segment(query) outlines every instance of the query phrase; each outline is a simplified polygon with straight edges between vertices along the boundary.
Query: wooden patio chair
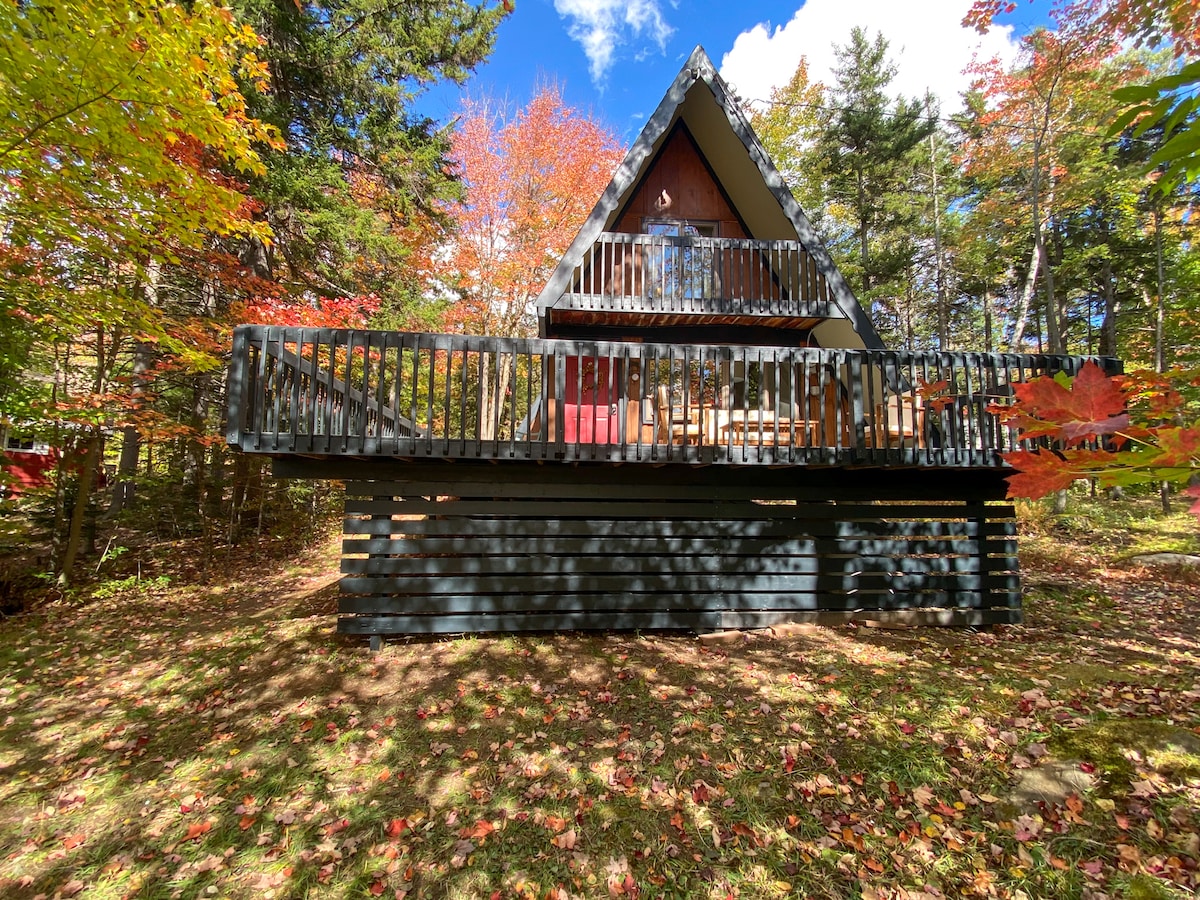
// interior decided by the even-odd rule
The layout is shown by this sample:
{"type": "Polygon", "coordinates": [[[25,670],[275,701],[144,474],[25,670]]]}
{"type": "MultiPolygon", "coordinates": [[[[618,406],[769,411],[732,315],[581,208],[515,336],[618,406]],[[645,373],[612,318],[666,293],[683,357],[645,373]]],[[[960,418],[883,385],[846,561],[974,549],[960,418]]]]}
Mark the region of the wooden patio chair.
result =
{"type": "Polygon", "coordinates": [[[704,409],[704,431],[709,444],[717,445],[726,443],[728,435],[733,394],[731,386],[725,383],[719,390],[712,407],[704,409]]]}
{"type": "MultiPolygon", "coordinates": [[[[660,384],[657,390],[657,400],[658,418],[656,436],[656,443],[699,444],[702,425],[698,422],[686,422],[675,419],[668,387],[660,384]]],[[[699,413],[699,403],[694,403],[691,408],[699,413]]]]}
{"type": "Polygon", "coordinates": [[[868,447],[899,448],[918,448],[924,444],[924,406],[918,398],[909,395],[893,394],[876,404],[873,419],[868,425],[866,436],[868,447]]]}

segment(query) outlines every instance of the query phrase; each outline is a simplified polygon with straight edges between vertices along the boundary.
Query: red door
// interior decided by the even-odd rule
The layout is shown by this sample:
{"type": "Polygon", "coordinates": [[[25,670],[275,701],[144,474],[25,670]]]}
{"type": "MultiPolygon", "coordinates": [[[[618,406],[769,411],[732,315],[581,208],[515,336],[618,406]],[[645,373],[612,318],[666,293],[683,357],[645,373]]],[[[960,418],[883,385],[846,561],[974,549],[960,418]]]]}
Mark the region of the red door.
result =
{"type": "Polygon", "coordinates": [[[567,443],[619,443],[620,431],[617,376],[618,369],[609,358],[567,357],[566,362],[566,388],[563,408],[564,422],[564,438],[567,443]]]}

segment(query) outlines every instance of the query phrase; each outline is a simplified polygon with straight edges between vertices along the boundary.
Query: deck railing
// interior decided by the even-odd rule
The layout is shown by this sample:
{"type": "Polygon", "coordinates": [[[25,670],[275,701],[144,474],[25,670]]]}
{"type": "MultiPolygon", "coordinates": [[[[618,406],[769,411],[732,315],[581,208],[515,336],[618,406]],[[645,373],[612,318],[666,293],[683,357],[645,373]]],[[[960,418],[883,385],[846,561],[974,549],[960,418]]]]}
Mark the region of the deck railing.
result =
{"type": "MultiPolygon", "coordinates": [[[[228,442],[247,452],[315,456],[797,465],[892,465],[1001,467],[1001,454],[1021,445],[1020,436],[1000,421],[998,409],[1012,401],[1012,385],[1045,373],[1076,373],[1087,357],[697,345],[693,346],[475,337],[374,331],[242,326],[236,330],[229,388],[228,442]]],[[[1119,372],[1117,360],[1097,359],[1106,372],[1119,372]]]]}
{"type": "Polygon", "coordinates": [[[603,233],[584,255],[558,308],[589,310],[772,316],[833,317],[840,315],[824,276],[819,272],[814,260],[799,242],[645,234],[603,233]]]}

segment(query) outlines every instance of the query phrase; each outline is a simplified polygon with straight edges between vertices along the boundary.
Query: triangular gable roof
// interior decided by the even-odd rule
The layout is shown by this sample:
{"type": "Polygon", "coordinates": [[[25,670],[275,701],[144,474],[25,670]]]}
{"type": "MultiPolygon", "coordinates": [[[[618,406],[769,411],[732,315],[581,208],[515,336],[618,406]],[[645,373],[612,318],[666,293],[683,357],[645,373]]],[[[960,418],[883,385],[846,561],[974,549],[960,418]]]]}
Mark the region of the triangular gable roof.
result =
{"type": "Polygon", "coordinates": [[[688,122],[706,160],[726,190],[752,237],[765,240],[799,241],[829,286],[829,294],[865,348],[883,348],[876,330],[741,111],[740,106],[702,47],[696,46],[651,118],[650,118],[537,300],[540,331],[546,337],[549,317],[570,286],[573,274],[602,233],[612,229],[634,190],[657,157],[666,136],[681,118],[688,122]]]}

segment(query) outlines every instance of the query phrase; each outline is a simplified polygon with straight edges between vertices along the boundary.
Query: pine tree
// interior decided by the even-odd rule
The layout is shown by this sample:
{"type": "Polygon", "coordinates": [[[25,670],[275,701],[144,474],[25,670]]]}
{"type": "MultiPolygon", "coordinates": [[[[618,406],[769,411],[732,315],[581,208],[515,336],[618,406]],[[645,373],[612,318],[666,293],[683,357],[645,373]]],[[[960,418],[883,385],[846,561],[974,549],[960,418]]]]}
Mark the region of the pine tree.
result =
{"type": "Polygon", "coordinates": [[[433,82],[447,80],[462,83],[493,46],[496,27],[506,13],[502,6],[488,8],[460,0],[307,0],[236,0],[238,15],[264,38],[263,56],[270,66],[270,92],[255,98],[251,109],[257,117],[278,127],[287,141],[287,151],[267,157],[268,174],[250,185],[275,235],[274,243],[250,242],[241,247],[240,257],[260,276],[286,281],[291,288],[320,296],[350,296],[370,290],[396,301],[405,249],[403,229],[422,216],[437,216],[444,203],[460,195],[449,161],[450,131],[412,109],[415,98],[433,82]]]}
{"type": "Polygon", "coordinates": [[[854,238],[854,247],[848,247],[843,270],[855,275],[864,300],[872,300],[884,292],[900,297],[905,292],[902,282],[911,264],[912,246],[906,235],[919,212],[902,194],[916,165],[912,152],[930,136],[936,122],[925,100],[890,97],[886,91],[896,75],[896,67],[887,59],[888,41],[880,34],[871,42],[862,28],[853,29],[849,45],[837,49],[839,64],[830,97],[831,107],[825,112],[817,145],[831,199],[846,211],[854,238]]]}

